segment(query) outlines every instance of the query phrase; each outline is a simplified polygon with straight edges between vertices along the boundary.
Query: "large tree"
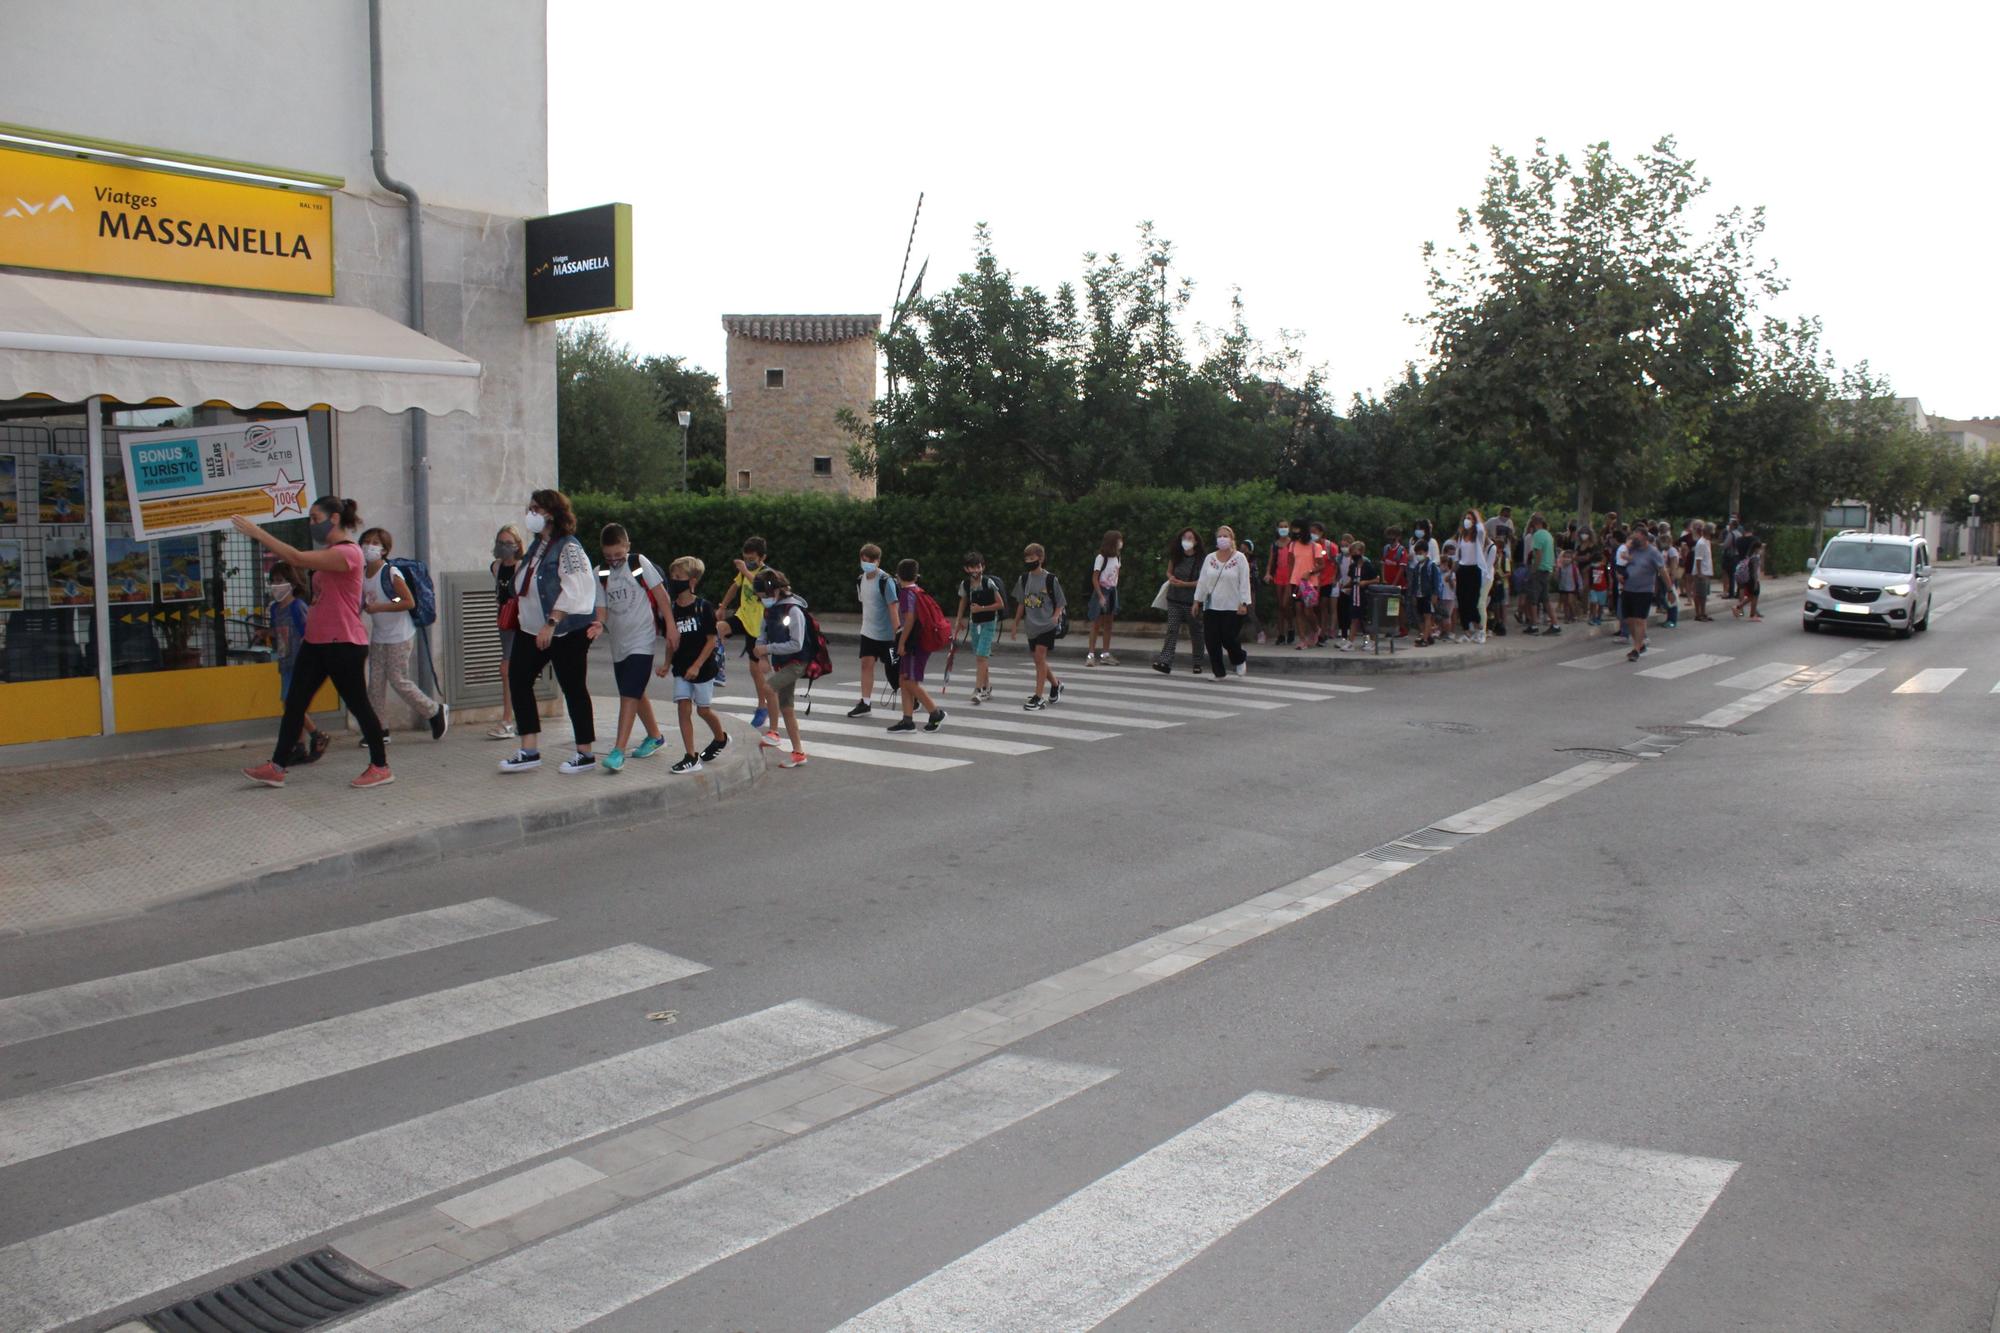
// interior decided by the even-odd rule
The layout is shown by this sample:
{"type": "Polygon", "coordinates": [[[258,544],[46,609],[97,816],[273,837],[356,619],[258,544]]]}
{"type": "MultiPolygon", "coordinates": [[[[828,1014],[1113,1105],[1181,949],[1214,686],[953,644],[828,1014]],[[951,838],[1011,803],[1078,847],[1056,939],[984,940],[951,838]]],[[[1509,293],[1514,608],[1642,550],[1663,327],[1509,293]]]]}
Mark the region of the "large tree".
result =
{"type": "Polygon", "coordinates": [[[722,480],[723,407],[715,377],[675,357],[652,357],[642,362],[598,321],[576,321],[563,325],[558,334],[557,418],[559,474],[565,489],[631,496],[680,489],[682,436],[675,414],[684,408],[694,414],[690,436],[690,489],[718,489],[722,480]]]}

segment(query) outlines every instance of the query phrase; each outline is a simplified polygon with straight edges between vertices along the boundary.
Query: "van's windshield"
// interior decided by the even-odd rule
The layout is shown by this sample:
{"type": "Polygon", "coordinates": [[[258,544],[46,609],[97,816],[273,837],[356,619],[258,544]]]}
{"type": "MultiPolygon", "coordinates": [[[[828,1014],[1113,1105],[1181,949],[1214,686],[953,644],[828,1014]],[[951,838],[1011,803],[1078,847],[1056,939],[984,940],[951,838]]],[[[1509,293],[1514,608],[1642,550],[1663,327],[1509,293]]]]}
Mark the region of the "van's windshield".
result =
{"type": "Polygon", "coordinates": [[[1851,541],[1834,541],[1826,547],[1820,562],[1820,569],[1843,569],[1887,574],[1910,573],[1913,547],[1851,541]]]}

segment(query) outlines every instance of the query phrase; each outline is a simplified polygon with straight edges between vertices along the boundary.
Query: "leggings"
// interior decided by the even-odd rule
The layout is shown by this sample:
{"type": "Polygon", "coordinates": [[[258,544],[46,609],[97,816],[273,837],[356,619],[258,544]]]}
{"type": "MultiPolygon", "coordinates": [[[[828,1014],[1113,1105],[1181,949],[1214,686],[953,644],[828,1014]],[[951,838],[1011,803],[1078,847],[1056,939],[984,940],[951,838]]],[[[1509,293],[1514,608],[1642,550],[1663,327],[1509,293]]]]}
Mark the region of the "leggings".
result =
{"type": "Polygon", "coordinates": [[[1457,605],[1461,630],[1470,631],[1480,628],[1483,624],[1485,600],[1483,593],[1483,578],[1481,568],[1476,563],[1459,565],[1457,569],[1457,605]]]}
{"type": "Polygon", "coordinates": [[[1205,610],[1203,623],[1206,646],[1212,672],[1218,678],[1225,674],[1225,653],[1230,665],[1239,665],[1247,660],[1247,654],[1240,644],[1244,617],[1234,610],[1211,609],[1205,610]]]}
{"type": "Polygon", "coordinates": [[[564,696],[576,746],[589,747],[595,740],[593,708],[587,684],[587,658],[590,642],[584,630],[553,636],[547,649],[540,648],[534,635],[524,631],[518,636],[506,667],[517,727],[522,735],[536,735],[540,732],[539,713],[534,683],[545,665],[553,664],[555,677],[564,696]]]}
{"type": "Polygon", "coordinates": [[[317,643],[308,641],[301,645],[291,671],[290,683],[285,698],[285,710],[272,762],[283,767],[300,740],[310,703],[322,684],[331,679],[339,697],[359,725],[373,766],[387,767],[382,728],[369,700],[365,682],[368,645],[345,643],[317,643]]]}

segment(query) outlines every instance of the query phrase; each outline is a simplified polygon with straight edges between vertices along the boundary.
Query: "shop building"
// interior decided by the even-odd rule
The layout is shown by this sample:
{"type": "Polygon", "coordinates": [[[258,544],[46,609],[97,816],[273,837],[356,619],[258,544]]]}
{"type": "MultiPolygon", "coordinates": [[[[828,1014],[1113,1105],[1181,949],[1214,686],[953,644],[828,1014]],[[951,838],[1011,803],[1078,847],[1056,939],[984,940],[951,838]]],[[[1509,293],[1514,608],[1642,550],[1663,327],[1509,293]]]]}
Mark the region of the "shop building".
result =
{"type": "MultiPolygon", "coordinates": [[[[546,15],[543,0],[383,0],[374,34],[368,0],[275,5],[258,0],[187,0],[139,6],[120,0],[26,0],[11,6],[0,58],[0,763],[111,753],[109,737],[243,724],[279,713],[278,678],[265,643],[266,564],[257,545],[229,531],[146,539],[136,524],[122,447],[134,434],[300,421],[313,491],[355,497],[367,522],[392,532],[398,554],[425,558],[442,592],[484,576],[495,531],[556,475],[554,329],[525,319],[524,220],[547,212],[546,15]],[[379,73],[383,174],[421,199],[421,324],[412,329],[412,204],[377,178],[373,109],[379,73]],[[429,466],[416,468],[415,414],[429,466]]],[[[459,617],[446,606],[434,635],[442,665],[459,617]]],[[[458,670],[447,688],[498,690],[458,670]]],[[[303,545],[302,519],[275,530],[303,545]]]]}

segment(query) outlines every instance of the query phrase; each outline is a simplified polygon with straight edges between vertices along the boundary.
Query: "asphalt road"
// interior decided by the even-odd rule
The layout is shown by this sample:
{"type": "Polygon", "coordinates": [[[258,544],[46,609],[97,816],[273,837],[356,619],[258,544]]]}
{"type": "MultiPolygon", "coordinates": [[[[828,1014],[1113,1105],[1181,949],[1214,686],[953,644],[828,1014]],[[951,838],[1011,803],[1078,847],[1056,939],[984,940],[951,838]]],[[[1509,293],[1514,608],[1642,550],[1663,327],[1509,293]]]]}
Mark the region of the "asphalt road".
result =
{"type": "MultiPolygon", "coordinates": [[[[1909,642],[1800,631],[1794,599],[1758,625],[1728,621],[1663,633],[1637,668],[1584,641],[1476,671],[1369,680],[1368,691],[1305,698],[1308,685],[1116,676],[1073,668],[1074,693],[1040,718],[1007,704],[964,717],[1099,732],[1091,741],[947,725],[945,735],[1044,747],[1020,753],[905,746],[948,767],[821,758],[701,817],[573,834],[419,873],[190,903],[141,918],[0,945],[0,990],[18,997],[493,897],[544,916],[330,969],[333,944],[278,950],[297,974],[214,993],[236,961],[0,1004],[0,1328],[91,1327],[328,1242],[420,1290],[377,1307],[355,1327],[827,1330],[853,1318],[855,1328],[1990,1330],[1999,1280],[2000,919],[1989,769],[2000,675],[2000,572],[1941,575],[1935,628],[1909,642]],[[845,1012],[788,1055],[681,1096],[667,1080],[618,1115],[593,1070],[716,1029],[721,1061],[750,1059],[736,1024],[797,999],[845,1012]],[[795,1121],[756,1096],[778,1069],[912,1028],[912,1064],[874,1044],[800,1089],[823,1099],[795,1121]],[[438,1224],[455,1217],[442,1248],[384,1239],[438,1224]],[[714,1114],[632,1137],[690,1104],[714,1114]],[[914,1074],[855,1090],[873,1066],[914,1074]]],[[[827,731],[822,742],[874,755],[895,742],[827,731]]]]}

